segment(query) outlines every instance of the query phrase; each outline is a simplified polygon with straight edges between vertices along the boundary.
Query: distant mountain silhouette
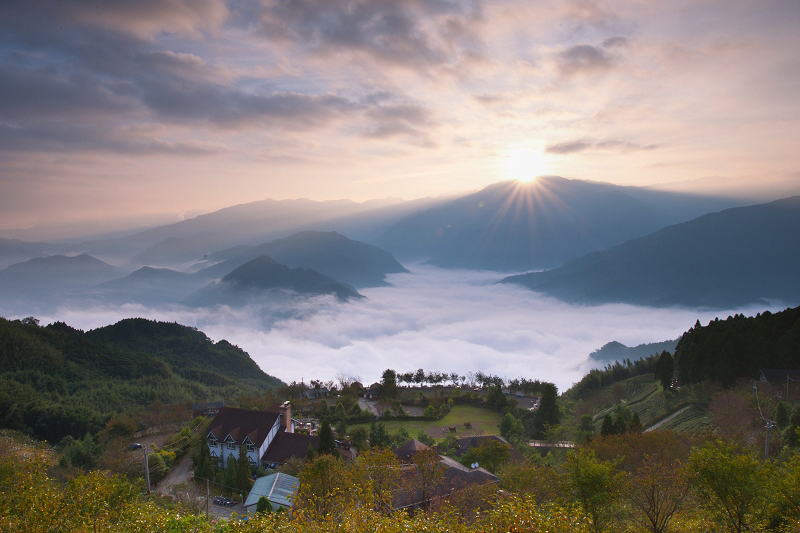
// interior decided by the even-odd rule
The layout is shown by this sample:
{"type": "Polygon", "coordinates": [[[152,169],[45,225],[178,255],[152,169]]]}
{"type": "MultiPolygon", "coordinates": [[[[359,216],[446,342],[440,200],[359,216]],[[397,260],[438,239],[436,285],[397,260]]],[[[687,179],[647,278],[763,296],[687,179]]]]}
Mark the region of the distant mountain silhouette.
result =
{"type": "Polygon", "coordinates": [[[25,261],[35,257],[49,255],[55,252],[55,246],[49,243],[33,242],[29,242],[16,239],[6,239],[0,238],[0,268],[4,268],[13,264],[25,261]]]}
{"type": "Polygon", "coordinates": [[[679,339],[674,340],[652,343],[641,344],[633,347],[629,347],[619,342],[615,341],[610,342],[601,347],[590,354],[590,358],[600,362],[607,363],[629,359],[632,361],[660,353],[664,351],[674,352],[679,339]]]}
{"type": "Polygon", "coordinates": [[[666,228],[645,237],[575,259],[556,269],[508,277],[502,282],[515,283],[569,301],[586,303],[623,302],[653,306],[700,306],[727,308],[770,300],[791,304],[800,303],[800,195],[764,204],[729,209],[666,228]]]}
{"type": "Polygon", "coordinates": [[[306,199],[280,200],[269,199],[232,206],[178,222],[157,227],[120,237],[87,241],[72,245],[65,249],[84,251],[103,258],[111,258],[119,262],[129,261],[132,266],[153,266],[177,268],[201,259],[206,255],[240,244],[254,245],[308,230],[337,231],[359,240],[373,239],[402,217],[423,207],[441,203],[441,199],[423,199],[410,201],[388,198],[360,203],[348,200],[314,201],[306,199]]]}
{"type": "Polygon", "coordinates": [[[205,279],[213,279],[222,277],[243,264],[259,256],[266,255],[278,262],[292,268],[298,267],[309,268],[358,288],[381,286],[386,285],[385,274],[408,272],[390,253],[377,247],[349,239],[335,232],[304,231],[291,236],[256,246],[238,246],[209,255],[205,261],[210,263],[220,262],[197,272],[194,276],[205,279]]]}
{"type": "Polygon", "coordinates": [[[542,176],[532,183],[504,182],[492,185],[478,192],[408,216],[370,243],[390,251],[402,260],[426,259],[434,265],[450,268],[486,269],[504,271],[524,270],[555,267],[572,258],[621,243],[631,238],[643,236],[671,224],[709,212],[709,206],[730,206],[732,201],[687,196],[633,187],[624,187],[603,183],[542,176]]]}
{"type": "Polygon", "coordinates": [[[287,291],[304,296],[332,294],[342,301],[352,298],[362,297],[354,288],[322,274],[314,270],[302,268],[290,268],[277,262],[266,256],[260,256],[235,269],[219,281],[202,288],[187,298],[186,303],[197,306],[209,306],[219,304],[238,306],[268,298],[280,298],[278,294],[269,295],[271,291],[287,291]]]}
{"type": "Polygon", "coordinates": [[[75,256],[56,255],[42,258],[36,258],[12,265],[0,271],[0,291],[23,292],[48,292],[54,290],[70,290],[89,287],[122,275],[124,271],[86,254],[75,256]]]}
{"type": "Polygon", "coordinates": [[[93,300],[98,300],[115,303],[119,305],[127,303],[139,303],[147,305],[177,303],[202,286],[203,282],[188,274],[164,268],[143,267],[126,276],[103,283],[87,291],[84,295],[93,300]]]}

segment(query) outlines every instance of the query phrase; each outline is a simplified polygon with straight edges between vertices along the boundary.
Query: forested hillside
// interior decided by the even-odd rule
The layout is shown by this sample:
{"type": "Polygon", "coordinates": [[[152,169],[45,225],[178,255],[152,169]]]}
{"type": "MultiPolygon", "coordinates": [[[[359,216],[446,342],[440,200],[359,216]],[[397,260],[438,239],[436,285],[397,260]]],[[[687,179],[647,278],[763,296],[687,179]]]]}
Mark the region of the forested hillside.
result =
{"type": "Polygon", "coordinates": [[[729,385],[742,378],[755,379],[760,368],[789,370],[800,369],[800,306],[775,313],[767,311],[754,317],[745,317],[741,314],[722,320],[716,319],[705,326],[698,324],[683,335],[677,346],[675,355],[676,377],[680,384],[689,384],[709,380],[729,385]]]}
{"type": "Polygon", "coordinates": [[[281,381],[262,372],[245,352],[224,340],[214,343],[201,332],[189,327],[140,319],[125,320],[115,325],[86,333],[59,322],[41,328],[33,318],[14,322],[0,318],[0,427],[19,429],[39,438],[57,442],[67,435],[79,438],[98,431],[109,417],[131,408],[159,400],[165,403],[203,401],[207,398],[229,398],[238,393],[269,389],[282,385],[281,381]]]}

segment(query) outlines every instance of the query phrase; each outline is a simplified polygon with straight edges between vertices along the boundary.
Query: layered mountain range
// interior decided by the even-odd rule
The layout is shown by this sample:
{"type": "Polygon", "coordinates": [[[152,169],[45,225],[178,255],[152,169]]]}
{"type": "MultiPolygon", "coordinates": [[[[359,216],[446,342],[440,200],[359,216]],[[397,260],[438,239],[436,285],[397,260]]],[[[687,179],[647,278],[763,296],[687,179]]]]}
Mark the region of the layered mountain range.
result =
{"type": "Polygon", "coordinates": [[[332,294],[343,301],[361,296],[356,290],[387,285],[387,276],[409,271],[396,260],[426,262],[443,268],[480,269],[507,272],[549,270],[508,277],[504,280],[566,300],[584,303],[625,302],[642,305],[727,307],[776,300],[792,304],[800,301],[800,285],[795,274],[800,263],[800,239],[794,230],[800,221],[797,197],[748,207],[742,199],[690,195],[549,176],[529,184],[502,182],[463,196],[406,202],[387,200],[359,204],[350,201],[266,200],[232,207],[183,221],[118,238],[74,244],[0,240],[0,265],[26,257],[0,271],[0,294],[8,305],[1,311],[20,313],[31,306],[66,302],[213,305],[275,296],[277,292],[304,295],[332,294]]]}

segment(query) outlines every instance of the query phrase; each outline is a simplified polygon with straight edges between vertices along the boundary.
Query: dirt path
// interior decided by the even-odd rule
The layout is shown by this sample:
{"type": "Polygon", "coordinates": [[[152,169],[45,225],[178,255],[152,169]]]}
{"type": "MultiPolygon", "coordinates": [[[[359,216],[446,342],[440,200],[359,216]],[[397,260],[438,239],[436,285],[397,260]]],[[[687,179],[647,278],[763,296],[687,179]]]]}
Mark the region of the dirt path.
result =
{"type": "Polygon", "coordinates": [[[169,495],[169,487],[178,484],[188,482],[193,475],[192,466],[192,458],[188,455],[180,460],[170,471],[166,477],[158,483],[154,490],[165,495],[169,495]]]}

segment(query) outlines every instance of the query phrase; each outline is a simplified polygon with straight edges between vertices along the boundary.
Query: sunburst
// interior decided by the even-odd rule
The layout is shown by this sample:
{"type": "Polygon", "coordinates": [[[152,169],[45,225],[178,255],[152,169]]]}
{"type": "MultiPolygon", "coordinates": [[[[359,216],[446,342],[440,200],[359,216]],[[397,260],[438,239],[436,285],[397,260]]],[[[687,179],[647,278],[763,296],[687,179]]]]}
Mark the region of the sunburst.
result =
{"type": "Polygon", "coordinates": [[[503,173],[507,179],[514,180],[524,183],[528,183],[534,181],[537,177],[548,173],[549,169],[549,161],[542,151],[527,147],[519,147],[510,150],[504,160],[503,165],[503,173]]]}

